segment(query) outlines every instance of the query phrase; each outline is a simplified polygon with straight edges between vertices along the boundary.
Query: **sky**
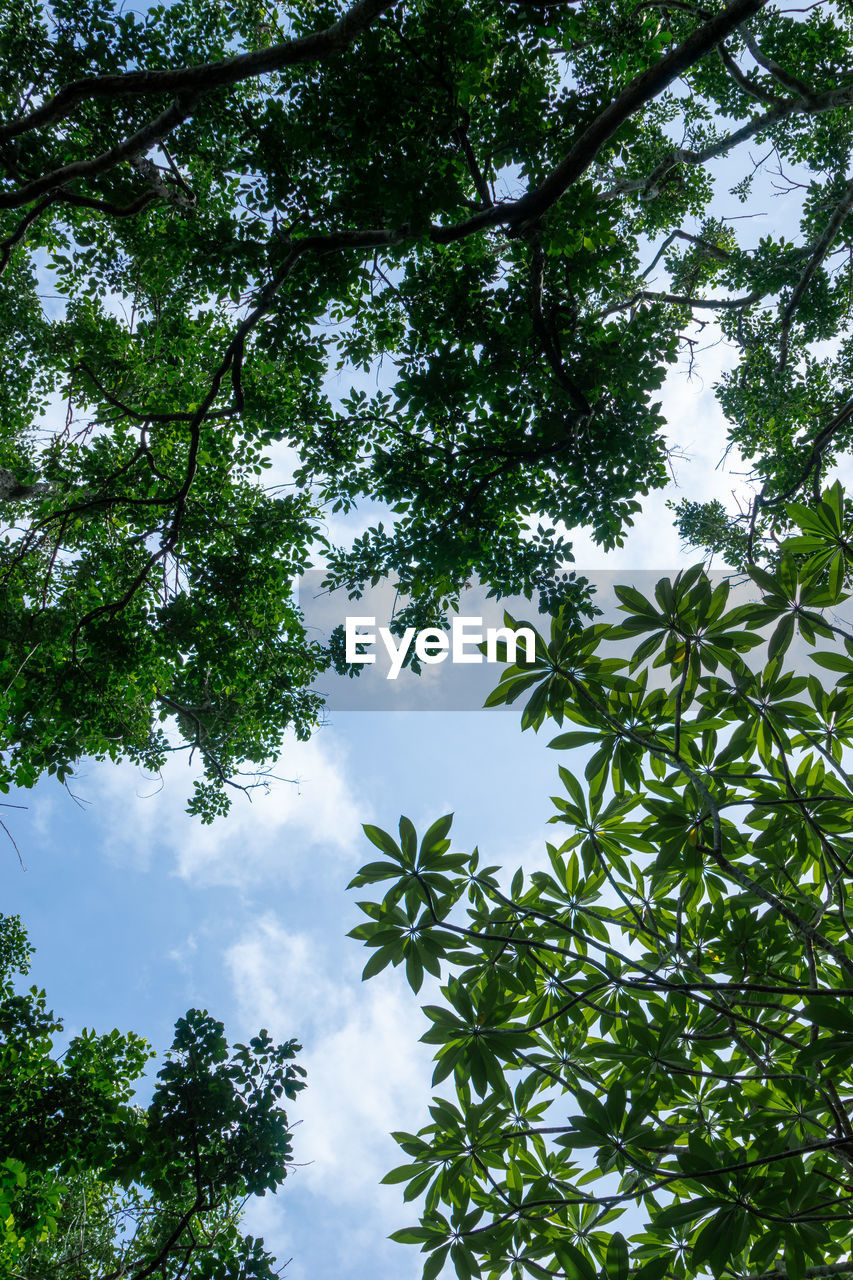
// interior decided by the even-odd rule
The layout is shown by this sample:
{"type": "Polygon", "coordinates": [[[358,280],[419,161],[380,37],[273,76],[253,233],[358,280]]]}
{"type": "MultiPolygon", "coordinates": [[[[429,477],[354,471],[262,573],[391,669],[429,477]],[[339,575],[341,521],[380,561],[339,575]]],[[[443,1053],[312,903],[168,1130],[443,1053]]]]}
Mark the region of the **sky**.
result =
{"type": "MultiPolygon", "coordinates": [[[[347,882],[373,854],[360,828],[367,821],[392,830],[403,812],[422,830],[443,813],[454,812],[454,839],[464,851],[479,844],[484,862],[533,869],[543,859],[558,763],[547,747],[549,732],[521,734],[517,714],[501,710],[427,710],[424,689],[436,689],[432,706],[454,705],[440,693],[448,668],[433,668],[426,683],[413,690],[406,672],[383,710],[343,710],[344,698],[331,699],[326,723],[308,743],[287,742],[278,771],[285,779],[249,799],[239,795],[228,818],[204,827],[183,812],[192,784],[182,755],[156,779],[128,765],[82,763],[69,794],[52,779],[7,800],[27,808],[0,810],[21,852],[1,841],[6,913],[20,913],[36,951],[31,976],[73,1034],[83,1028],[136,1030],[161,1051],[169,1046],[174,1020],[189,1007],[205,1008],[224,1022],[231,1042],[247,1039],[264,1026],[278,1039],[299,1039],[309,1087],[290,1105],[296,1165],[279,1192],[250,1205],[246,1225],[285,1263],[287,1280],[412,1280],[421,1273],[418,1251],[387,1240],[389,1232],[413,1222],[417,1212],[402,1203],[399,1186],[380,1186],[381,1175],[402,1162],[390,1130],[416,1131],[427,1119],[431,1054],[418,1040],[428,1025],[419,1007],[430,997],[412,995],[400,970],[391,970],[362,985],[363,949],[345,935],[361,918],[347,882]]],[[[681,547],[667,500],[720,498],[729,509],[745,485],[736,456],[721,465],[727,437],[712,385],[734,359],[708,326],[708,348],[698,354],[699,373],[689,380],[683,367],[672,371],[662,393],[675,469],[669,488],[650,495],[623,547],[606,555],[582,532],[574,533],[575,568],[581,572],[674,572],[699,558],[681,547]]],[[[794,220],[793,203],[781,206],[770,190],[752,227],[756,236],[794,220]]],[[[368,524],[366,512],[330,524],[329,537],[346,541],[368,524]]],[[[290,459],[281,451],[275,465],[285,478],[290,459]]]]}
{"type": "MultiPolygon", "coordinates": [[[[264,1026],[278,1039],[299,1038],[309,1086],[289,1108],[297,1165],[278,1194],[251,1204],[246,1225],[275,1252],[291,1280],[406,1280],[420,1273],[419,1252],[386,1239],[391,1231],[416,1220],[396,1186],[380,1187],[381,1176],[401,1161],[391,1130],[416,1131],[427,1119],[431,1053],[418,1041],[427,1024],[420,1008],[429,994],[414,997],[397,969],[361,984],[366,952],[345,935],[361,918],[347,881],[372,854],[360,825],[369,821],[392,830],[403,812],[422,830],[439,815],[455,812],[453,835],[463,850],[478,844],[486,862],[531,869],[543,858],[557,770],[547,731],[521,734],[516,713],[506,711],[400,710],[404,696],[385,711],[329,710],[326,725],[307,743],[287,742],[278,773],[287,778],[250,801],[238,795],[228,819],[204,827],[183,812],[191,781],[182,756],[154,780],[130,765],[82,763],[69,794],[52,779],[8,800],[28,806],[0,813],[15,836],[24,867],[9,842],[3,845],[6,912],[20,913],[36,951],[32,975],[72,1034],[84,1027],[134,1029],[161,1051],[169,1045],[173,1021],[189,1007],[203,1007],[225,1022],[230,1040],[244,1040],[264,1026]]],[[[669,496],[730,498],[739,477],[716,467],[724,450],[724,426],[710,387],[729,355],[723,346],[705,352],[702,381],[674,371],[667,384],[665,405],[673,442],[686,457],[675,465],[680,486],[652,496],[622,549],[605,556],[581,535],[576,540],[577,569],[671,572],[697,558],[683,553],[664,503],[669,496]]],[[[424,707],[423,692],[407,701],[424,707]]]]}

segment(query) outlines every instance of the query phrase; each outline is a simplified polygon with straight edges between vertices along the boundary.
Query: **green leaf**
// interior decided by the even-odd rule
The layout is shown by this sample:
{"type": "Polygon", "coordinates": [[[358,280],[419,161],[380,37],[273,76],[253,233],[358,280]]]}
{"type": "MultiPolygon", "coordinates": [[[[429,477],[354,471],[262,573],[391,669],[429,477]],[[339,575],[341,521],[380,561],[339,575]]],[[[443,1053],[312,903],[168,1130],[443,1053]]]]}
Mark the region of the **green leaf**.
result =
{"type": "Polygon", "coordinates": [[[630,1261],[627,1241],[621,1233],[617,1232],[612,1235],[608,1244],[605,1260],[606,1269],[609,1280],[628,1280],[630,1269],[630,1261]]]}
{"type": "Polygon", "coordinates": [[[598,1280],[596,1269],[586,1254],[568,1240],[563,1239],[555,1239],[552,1243],[554,1253],[568,1280],[598,1280]]]}
{"type": "Polygon", "coordinates": [[[422,1276],[422,1280],[434,1280],[440,1273],[445,1263],[450,1247],[448,1243],[430,1253],[424,1263],[422,1276]]]}
{"type": "Polygon", "coordinates": [[[428,829],[421,842],[418,860],[422,861],[441,845],[445,840],[451,829],[453,820],[453,814],[448,814],[434,822],[428,829]]]}
{"type": "Polygon", "coordinates": [[[691,1255],[691,1265],[698,1271],[709,1263],[714,1277],[719,1277],[729,1264],[731,1259],[732,1239],[731,1229],[734,1215],[732,1209],[726,1209],[714,1216],[700,1231],[694,1243],[691,1255]]]}
{"type": "Polygon", "coordinates": [[[387,946],[377,949],[367,962],[362,972],[362,981],[365,981],[379,973],[391,963],[397,953],[397,948],[392,946],[387,946]]]}
{"type": "Polygon", "coordinates": [[[412,1227],[397,1230],[390,1234],[388,1238],[396,1242],[406,1244],[419,1244],[430,1243],[440,1238],[440,1234],[428,1228],[412,1227]]]}
{"type": "Polygon", "coordinates": [[[848,675],[853,674],[853,660],[845,654],[819,651],[810,653],[811,660],[820,666],[832,671],[841,672],[848,675]]]}
{"type": "Polygon", "coordinates": [[[768,646],[768,660],[772,661],[785,653],[789,646],[794,633],[795,620],[793,615],[789,614],[784,616],[774,631],[768,646]]]}
{"type": "Polygon", "coordinates": [[[384,853],[400,864],[403,860],[400,848],[390,835],[381,829],[371,824],[364,824],[363,829],[365,834],[370,841],[384,853]]]}
{"type": "Polygon", "coordinates": [[[846,1033],[853,1036],[853,1011],[845,999],[834,996],[829,992],[822,996],[805,996],[803,1002],[806,1014],[809,1020],[821,1027],[825,1027],[846,1033]]]}
{"type": "Polygon", "coordinates": [[[678,1202],[664,1209],[660,1213],[656,1214],[653,1220],[655,1227],[662,1228],[678,1227],[703,1217],[716,1206],[716,1202],[706,1197],[701,1197],[687,1202],[678,1202]]]}
{"type": "Polygon", "coordinates": [[[403,856],[404,864],[408,866],[414,866],[416,861],[418,848],[416,831],[411,821],[407,817],[403,816],[399,819],[400,846],[403,856]]]}
{"type": "Polygon", "coordinates": [[[385,1175],[381,1180],[381,1184],[394,1184],[402,1182],[408,1182],[422,1171],[422,1166],[419,1164],[409,1164],[407,1165],[399,1166],[385,1175]]]}

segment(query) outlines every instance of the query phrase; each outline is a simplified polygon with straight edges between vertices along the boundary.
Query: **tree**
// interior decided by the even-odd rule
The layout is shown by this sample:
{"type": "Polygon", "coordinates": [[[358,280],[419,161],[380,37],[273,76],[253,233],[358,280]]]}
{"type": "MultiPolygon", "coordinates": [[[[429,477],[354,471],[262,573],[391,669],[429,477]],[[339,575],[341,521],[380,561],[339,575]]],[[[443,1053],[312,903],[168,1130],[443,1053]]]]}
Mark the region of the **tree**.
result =
{"type": "Polygon", "coordinates": [[[735,444],[752,460],[760,492],[749,529],[688,501],[682,528],[748,559],[797,489],[819,489],[822,470],[850,441],[848,305],[853,186],[847,177],[853,102],[848,4],[788,12],[755,0],[703,7],[692,0],[475,0],[359,0],[348,9],[300,0],[182,0],[136,15],[105,0],[3,0],[0,148],[0,501],[10,525],[0,552],[5,752],[0,784],[28,785],[45,771],[66,777],[77,756],[128,756],[156,769],[174,739],[202,757],[206,775],[190,807],[212,818],[241,767],[274,760],[286,725],[308,734],[320,708],[308,690],[325,657],[305,640],[289,583],[319,545],[332,583],[353,590],[388,572],[410,597],[403,623],[432,621],[476,572],[497,593],[544,589],[583,609],[584,585],[562,577],[570,552],[565,530],[587,525],[605,547],[618,543],[644,495],[667,480],[658,387],[679,352],[697,347],[690,317],[715,318],[741,358],[720,392],[735,444]],[[778,183],[803,191],[800,237],[749,239],[712,199],[717,178],[744,201],[760,173],[779,169],[778,183]],[[319,520],[370,499],[390,512],[348,548],[324,545],[319,520]],[[290,492],[267,491],[259,481],[278,442],[297,457],[290,492]]]}
{"type": "Polygon", "coordinates": [[[396,1232],[395,1239],[423,1245],[427,1280],[449,1260],[457,1276],[529,1276],[597,1280],[829,1276],[852,1274],[850,1172],[853,1155],[853,937],[849,916],[853,793],[848,754],[853,734],[853,634],[836,620],[850,555],[853,509],[835,485],[816,508],[793,505],[786,513],[802,530],[783,543],[775,568],[751,568],[752,601],[731,607],[729,579],[714,586],[699,566],[658,583],[652,600],[627,585],[617,590],[625,615],[621,625],[570,629],[557,618],[531,665],[508,667],[490,701],[498,704],[529,695],[522,723],[537,730],[551,717],[562,730],[550,746],[588,755],[585,766],[562,767],[554,821],[569,833],[548,849],[550,869],[511,876],[451,848],[449,816],[433,824],[419,845],[411,822],[401,818],[399,840],[376,828],[364,828],[383,858],[362,868],[355,886],[392,882],[383,900],[362,903],[368,919],[353,932],[374,950],[364,976],[401,962],[416,992],[426,972],[443,980],[423,1040],[436,1046],[435,1084],[446,1082],[420,1132],[395,1134],[408,1160],[385,1179],[406,1185],[405,1200],[424,1197],[420,1225],[396,1232]],[[631,658],[607,656],[613,642],[634,649],[631,658]]]}
{"type": "Polygon", "coordinates": [[[18,917],[0,916],[0,1269],[9,1280],[58,1280],[85,1276],[89,1280],[140,1280],[153,1275],[169,1280],[271,1280],[278,1272],[262,1241],[242,1234],[239,1223],[246,1197],[276,1190],[283,1183],[291,1157],[290,1131],[281,1098],[293,1099],[304,1086],[304,1070],[292,1061],[299,1047],[294,1040],[276,1046],[265,1031],[229,1052],[222,1025],[203,1011],[191,1010],[177,1022],[174,1042],[157,1077],[148,1106],[134,1102],[134,1090],[153,1051],[138,1034],[81,1032],[58,1054],[54,1044],[64,1027],[47,1008],[43,990],[16,991],[16,978],[27,973],[31,951],[18,917]]]}

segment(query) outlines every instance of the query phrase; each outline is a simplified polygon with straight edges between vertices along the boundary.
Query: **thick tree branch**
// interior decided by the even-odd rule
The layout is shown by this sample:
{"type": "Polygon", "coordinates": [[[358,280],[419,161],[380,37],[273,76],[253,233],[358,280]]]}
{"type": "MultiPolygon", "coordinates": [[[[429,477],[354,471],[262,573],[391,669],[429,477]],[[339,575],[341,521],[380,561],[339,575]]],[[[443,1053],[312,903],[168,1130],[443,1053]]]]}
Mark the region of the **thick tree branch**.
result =
{"type": "Polygon", "coordinates": [[[783,68],[764,52],[759,45],[748,25],[743,26],[742,35],[747,47],[758,65],[770,74],[783,88],[800,96],[807,104],[811,104],[815,99],[816,95],[812,89],[797,77],[783,68]]]}
{"type": "Polygon", "coordinates": [[[713,49],[716,45],[746,20],[763,8],[767,0],[735,0],[728,8],[708,21],[652,67],[637,76],[583,132],[564,158],[538,186],[514,202],[500,204],[461,223],[446,227],[433,227],[432,238],[436,243],[450,243],[475,231],[499,225],[518,229],[542,216],[589,167],[602,147],[635,112],[665,91],[670,84],[713,49]]]}
{"type": "Polygon", "coordinates": [[[31,225],[44,213],[51,203],[50,197],[46,197],[32,206],[26,213],[13,232],[0,243],[0,276],[3,275],[10,261],[14,248],[23,241],[31,225]]]}
{"type": "Polygon", "coordinates": [[[114,168],[124,160],[130,160],[148,150],[170,134],[173,129],[190,116],[197,98],[183,95],[174,100],[165,110],[123,141],[90,160],[75,161],[32,180],[14,192],[0,193],[0,208],[16,208],[31,202],[45,193],[58,190],[73,181],[93,178],[114,168]]]}
{"type": "Polygon", "coordinates": [[[230,59],[177,69],[140,71],[82,78],[66,86],[36,109],[0,128],[0,143],[67,117],[78,103],[89,100],[164,94],[193,97],[291,66],[327,58],[345,49],[383,13],[392,8],[398,0],[359,0],[337,22],[321,31],[264,49],[239,55],[230,59]]]}

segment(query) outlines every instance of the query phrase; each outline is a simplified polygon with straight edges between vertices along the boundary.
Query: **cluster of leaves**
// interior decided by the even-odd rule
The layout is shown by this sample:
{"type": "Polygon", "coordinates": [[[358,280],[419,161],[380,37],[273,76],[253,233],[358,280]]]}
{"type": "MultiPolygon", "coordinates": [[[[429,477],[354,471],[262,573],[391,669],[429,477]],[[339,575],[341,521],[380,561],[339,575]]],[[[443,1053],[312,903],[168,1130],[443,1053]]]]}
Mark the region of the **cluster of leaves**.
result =
{"type": "Polygon", "coordinates": [[[290,583],[316,542],[318,507],[346,512],[367,499],[393,513],[348,549],[325,545],[330,584],[352,588],[391,573],[424,619],[454,600],[473,573],[501,594],[544,588],[548,601],[577,590],[561,578],[568,553],[564,530],[586,525],[606,548],[619,542],[645,495],[668,478],[658,391],[694,314],[720,313],[743,358],[721,393],[735,440],[769,486],[754,534],[762,537],[785,489],[807,486],[850,437],[847,261],[853,192],[845,177],[851,143],[850,5],[789,15],[758,0],[658,8],[625,0],[536,5],[524,0],[358,0],[350,9],[295,0],[177,0],[136,13],[108,0],[2,0],[0,20],[0,504],[10,526],[0,542],[0,688],[4,702],[0,785],[27,785],[46,770],[66,777],[78,755],[128,756],[156,769],[169,744],[164,717],[206,770],[191,807],[209,818],[225,807],[224,787],[241,765],[275,758],[285,724],[307,734],[319,711],[307,691],[319,662],[290,603],[290,583]],[[750,182],[753,140],[809,188],[797,245],[772,236],[753,246],[708,213],[715,162],[742,155],[750,182]],[[289,447],[294,490],[284,501],[261,486],[276,442],[289,447]],[[808,344],[836,337],[835,355],[819,359],[808,344]]]}
{"type": "Polygon", "coordinates": [[[230,1052],[220,1023],[197,1009],[178,1020],[173,1044],[159,1072],[147,1107],[133,1097],[151,1050],[137,1034],[82,1032],[56,1053],[63,1025],[47,1008],[43,990],[16,990],[16,979],[28,971],[30,952],[18,918],[0,915],[0,1268],[6,1277],[48,1280],[68,1275],[142,1277],[155,1274],[169,1280],[188,1275],[206,1280],[271,1280],[278,1273],[262,1242],[240,1232],[240,1216],[246,1197],[276,1190],[285,1178],[291,1155],[290,1133],[281,1100],[294,1098],[304,1086],[304,1070],[293,1061],[299,1046],[292,1041],[276,1046],[265,1031],[230,1052]]]}
{"type": "Polygon", "coordinates": [[[629,585],[616,589],[625,615],[620,625],[569,629],[557,618],[531,663],[507,668],[490,701],[526,699],[525,723],[537,729],[551,719],[562,729],[550,746],[571,753],[552,821],[569,832],[549,848],[546,868],[511,877],[451,847],[449,817],[434,824],[419,846],[410,822],[402,818],[399,840],[373,827],[365,831],[384,856],[355,876],[356,887],[391,881],[384,899],[362,903],[367,919],[353,934],[374,950],[364,975],[401,963],[414,990],[434,974],[426,1042],[436,1046],[435,1082],[452,1086],[434,1098],[425,1128],[395,1135],[409,1160],[386,1177],[423,1205],[420,1222],[394,1238],[423,1246],[425,1280],[437,1276],[448,1259],[457,1276],[561,1277],[570,1280],[685,1280],[773,1274],[791,1280],[850,1272],[850,1170],[853,1159],[853,936],[850,920],[853,784],[847,765],[853,736],[853,634],[837,621],[850,559],[843,494],[836,486],[817,507],[787,513],[803,529],[784,545],[776,568],[752,570],[747,602],[731,603],[729,579],[714,585],[699,566],[659,583],[650,599],[629,585]]]}
{"type": "Polygon", "coordinates": [[[83,498],[73,519],[62,511],[63,559],[45,532],[53,527],[53,499],[43,501],[37,519],[0,542],[0,608],[4,624],[0,649],[0,791],[32,785],[43,772],[65,779],[80,756],[98,759],[127,757],[156,772],[170,749],[197,753],[204,767],[188,808],[208,821],[229,807],[229,787],[253,786],[278,753],[286,727],[305,739],[316,724],[321,702],[309,686],[325,662],[318,645],[307,639],[291,591],[292,577],[304,567],[309,522],[302,504],[290,498],[268,498],[257,488],[220,475],[211,495],[200,486],[180,531],[170,572],[137,583],[150,553],[144,530],[130,535],[151,517],[92,519],[83,498]],[[112,607],[113,592],[124,602],[121,610],[112,607]]]}

